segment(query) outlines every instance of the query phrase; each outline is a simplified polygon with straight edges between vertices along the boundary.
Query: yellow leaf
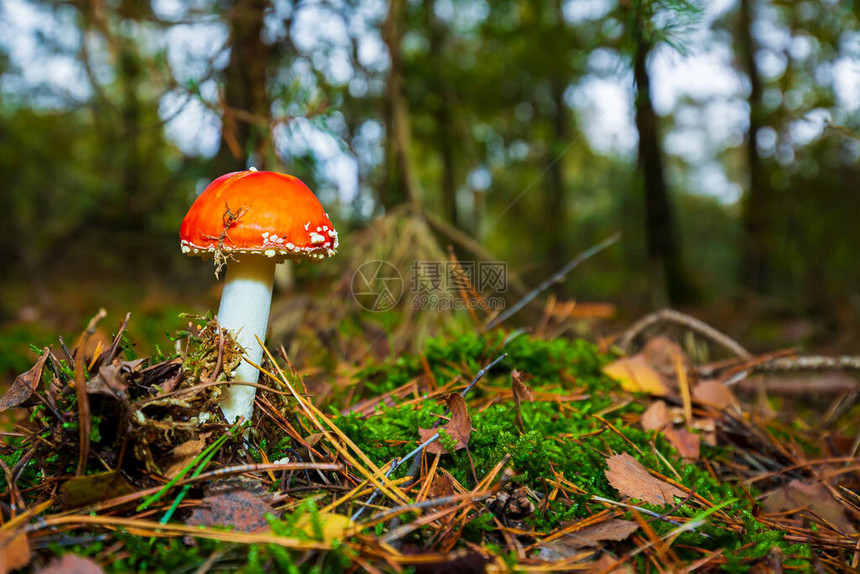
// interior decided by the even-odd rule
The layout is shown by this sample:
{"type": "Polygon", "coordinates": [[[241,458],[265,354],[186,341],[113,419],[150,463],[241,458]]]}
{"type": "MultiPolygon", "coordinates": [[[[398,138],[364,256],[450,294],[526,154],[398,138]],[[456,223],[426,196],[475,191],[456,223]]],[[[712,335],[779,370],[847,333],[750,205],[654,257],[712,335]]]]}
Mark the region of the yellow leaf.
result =
{"type": "Polygon", "coordinates": [[[352,524],[350,518],[344,515],[332,513],[318,513],[314,516],[307,514],[299,518],[295,525],[312,538],[319,539],[320,531],[322,535],[322,542],[329,543],[343,539],[346,531],[352,524]]]}
{"type": "Polygon", "coordinates": [[[603,372],[620,383],[623,389],[632,392],[641,392],[659,396],[667,394],[667,388],[662,375],[649,365],[641,354],[618,360],[604,367],[603,372]]]}

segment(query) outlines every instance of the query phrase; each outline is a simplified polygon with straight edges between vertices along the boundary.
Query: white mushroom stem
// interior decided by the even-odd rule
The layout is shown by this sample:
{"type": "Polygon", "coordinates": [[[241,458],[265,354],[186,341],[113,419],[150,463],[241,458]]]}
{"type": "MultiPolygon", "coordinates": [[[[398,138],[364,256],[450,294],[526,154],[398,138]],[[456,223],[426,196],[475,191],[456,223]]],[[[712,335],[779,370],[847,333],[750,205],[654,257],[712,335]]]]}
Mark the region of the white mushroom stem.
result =
{"type": "MultiPolygon", "coordinates": [[[[231,261],[228,266],[218,314],[218,320],[221,327],[232,331],[245,352],[245,357],[257,365],[261,364],[263,349],[256,339],[265,340],[270,309],[275,268],[275,259],[262,255],[244,255],[237,261],[231,261]]],[[[253,411],[256,388],[248,385],[231,385],[226,387],[221,403],[221,409],[227,421],[231,424],[241,416],[250,422],[253,411]]],[[[238,381],[256,383],[260,372],[245,360],[233,371],[233,380],[238,381]]]]}

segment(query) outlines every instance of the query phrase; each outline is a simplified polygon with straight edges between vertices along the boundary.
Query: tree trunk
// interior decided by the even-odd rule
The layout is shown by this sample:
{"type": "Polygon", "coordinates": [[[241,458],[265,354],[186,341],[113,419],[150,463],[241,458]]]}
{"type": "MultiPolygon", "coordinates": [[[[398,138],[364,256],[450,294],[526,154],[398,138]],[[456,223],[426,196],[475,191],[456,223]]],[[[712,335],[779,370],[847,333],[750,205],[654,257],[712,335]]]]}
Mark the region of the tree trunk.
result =
{"type": "Polygon", "coordinates": [[[550,163],[548,168],[546,192],[544,204],[543,228],[547,238],[547,250],[546,259],[548,267],[547,271],[553,273],[562,268],[566,262],[565,233],[567,225],[564,172],[564,163],[561,157],[569,144],[570,136],[570,125],[568,109],[564,100],[564,94],[566,83],[560,75],[550,78],[550,87],[553,101],[552,128],[553,139],[548,159],[550,163]]]}
{"type": "Polygon", "coordinates": [[[215,162],[220,172],[243,170],[252,162],[258,169],[265,169],[270,149],[270,139],[269,128],[271,120],[270,103],[267,90],[267,75],[272,59],[272,49],[262,41],[265,11],[270,7],[269,0],[226,0],[231,50],[229,63],[224,72],[225,82],[222,105],[223,111],[221,143],[215,162]]]}
{"type": "Polygon", "coordinates": [[[637,43],[633,68],[636,86],[635,121],[639,137],[638,150],[638,161],[643,180],[645,194],[646,230],[652,302],[655,306],[664,306],[668,303],[676,303],[688,295],[679,259],[677,235],[672,207],[664,174],[662,145],[657,116],[652,103],[647,60],[651,46],[642,36],[641,25],[635,31],[637,43]]]}
{"type": "Polygon", "coordinates": [[[414,205],[418,205],[420,201],[420,194],[409,154],[411,145],[411,132],[408,107],[403,94],[403,75],[400,49],[403,35],[406,6],[405,0],[390,0],[388,13],[382,29],[382,35],[388,49],[390,66],[385,104],[385,123],[386,133],[385,156],[385,177],[380,198],[383,206],[389,210],[409,201],[414,205]]]}
{"type": "Polygon", "coordinates": [[[121,121],[117,135],[122,139],[114,143],[122,149],[122,196],[118,206],[120,217],[116,218],[122,222],[124,232],[138,232],[144,229],[147,209],[151,206],[141,188],[141,177],[144,175],[139,144],[142,106],[138,96],[141,80],[141,64],[132,46],[124,41],[120,44],[117,68],[117,74],[123,95],[121,106],[121,121]]]}
{"type": "Polygon", "coordinates": [[[750,90],[748,102],[749,108],[749,125],[745,143],[749,175],[749,188],[743,206],[744,243],[743,264],[743,283],[751,292],[762,293],[767,291],[769,266],[767,261],[770,238],[769,203],[771,199],[770,187],[763,163],[757,149],[757,136],[763,125],[762,82],[755,58],[756,47],[752,32],[754,20],[753,0],[741,0],[739,6],[739,16],[737,32],[737,40],[743,69],[749,80],[750,90]]]}
{"type": "Polygon", "coordinates": [[[443,211],[449,222],[456,226],[460,221],[457,199],[457,182],[453,140],[454,136],[452,128],[450,104],[444,97],[443,103],[437,111],[436,116],[440,131],[445,137],[439,139],[439,152],[441,156],[442,168],[442,177],[441,186],[443,211]]]}
{"type": "MultiPolygon", "coordinates": [[[[541,227],[546,240],[546,271],[548,275],[556,272],[565,265],[567,252],[566,246],[567,214],[566,187],[564,173],[564,155],[571,141],[571,129],[570,112],[563,97],[569,81],[567,63],[560,58],[552,62],[547,79],[551,100],[548,116],[551,138],[547,147],[545,189],[541,227]]],[[[555,38],[550,45],[557,50],[563,49],[566,25],[563,13],[562,0],[552,2],[554,22],[550,27],[545,29],[545,33],[555,38]]],[[[557,291],[562,285],[557,285],[552,288],[557,291]]],[[[541,4],[534,3],[535,8],[541,4]]]]}
{"type": "Polygon", "coordinates": [[[442,167],[440,190],[441,201],[444,217],[451,223],[456,226],[459,220],[457,200],[457,182],[455,153],[456,147],[454,143],[457,139],[453,123],[453,106],[454,94],[447,76],[447,67],[451,64],[445,59],[444,48],[446,29],[435,17],[435,0],[425,0],[424,5],[429,41],[429,52],[439,89],[439,103],[434,112],[437,127],[436,144],[442,167]]]}

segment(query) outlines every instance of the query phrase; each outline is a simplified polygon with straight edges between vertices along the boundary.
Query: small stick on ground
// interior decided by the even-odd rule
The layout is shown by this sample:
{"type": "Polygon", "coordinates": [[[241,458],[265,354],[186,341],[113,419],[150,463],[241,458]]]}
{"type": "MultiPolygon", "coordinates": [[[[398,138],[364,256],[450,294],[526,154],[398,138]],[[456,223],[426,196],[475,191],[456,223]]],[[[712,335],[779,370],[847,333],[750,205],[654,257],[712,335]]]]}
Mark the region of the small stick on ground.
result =
{"type": "Polygon", "coordinates": [[[111,345],[108,349],[102,356],[101,364],[104,365],[110,364],[116,355],[118,351],[122,338],[122,336],[126,329],[131,317],[131,313],[128,311],[111,345]]]}
{"type": "Polygon", "coordinates": [[[582,252],[558,271],[527,294],[511,307],[502,313],[488,324],[486,328],[489,330],[501,324],[515,314],[543,292],[564,279],[566,275],[579,265],[617,242],[621,238],[621,233],[616,233],[600,243],[582,252]]]}
{"type": "Polygon", "coordinates": [[[75,364],[74,359],[71,353],[66,345],[64,340],[61,334],[58,339],[67,361],[68,366],[72,369],[75,369],[75,364]]]}
{"type": "Polygon", "coordinates": [[[102,307],[90,321],[86,329],[79,339],[75,353],[75,380],[76,394],[78,403],[79,425],[80,456],[75,476],[81,477],[85,473],[90,447],[89,438],[91,426],[89,403],[86,388],[86,379],[84,371],[85,359],[85,347],[91,335],[95,333],[97,323],[107,315],[106,310],[102,307]]]}
{"type": "Polygon", "coordinates": [[[833,370],[834,371],[860,371],[860,356],[839,356],[835,357],[808,355],[809,356],[779,357],[752,367],[754,372],[784,372],[833,370]]]}
{"type": "Polygon", "coordinates": [[[626,352],[631,352],[633,341],[649,328],[662,323],[675,323],[683,326],[707,338],[720,345],[742,359],[749,360],[754,356],[732,338],[700,320],[672,309],[664,309],[646,316],[638,321],[625,332],[620,341],[619,346],[626,352]]]}

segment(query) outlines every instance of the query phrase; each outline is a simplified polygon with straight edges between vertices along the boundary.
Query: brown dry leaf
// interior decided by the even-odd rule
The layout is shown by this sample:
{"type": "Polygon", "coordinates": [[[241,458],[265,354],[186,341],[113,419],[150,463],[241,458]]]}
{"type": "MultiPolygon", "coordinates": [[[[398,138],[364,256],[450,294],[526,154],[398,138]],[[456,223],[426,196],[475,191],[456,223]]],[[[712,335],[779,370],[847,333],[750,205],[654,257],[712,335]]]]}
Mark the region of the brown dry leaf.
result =
{"type": "Polygon", "coordinates": [[[701,418],[694,421],[693,428],[702,432],[702,441],[706,444],[712,446],[717,446],[716,427],[715,419],[709,418],[701,418]]]}
{"type": "Polygon", "coordinates": [[[612,319],[616,314],[617,310],[615,305],[607,303],[579,303],[574,300],[558,302],[552,311],[552,315],[566,318],[612,319]]]}
{"type": "Polygon", "coordinates": [[[104,572],[98,563],[88,558],[81,557],[73,554],[65,554],[60,558],[52,560],[47,567],[39,571],[37,574],[103,574],[104,572]]]}
{"type": "MultiPolygon", "coordinates": [[[[450,420],[443,428],[452,439],[456,441],[455,450],[459,450],[465,448],[468,444],[472,429],[472,424],[464,398],[458,394],[451,394],[444,397],[451,412],[450,420]]],[[[437,440],[428,445],[425,450],[429,454],[447,454],[448,451],[443,447],[439,440],[437,440]]],[[[426,441],[436,434],[437,430],[419,428],[418,430],[421,442],[426,441]]]]}
{"type": "Polygon", "coordinates": [[[527,401],[528,402],[534,402],[535,398],[533,393],[529,387],[523,382],[524,376],[520,371],[515,369],[512,371],[513,391],[515,399],[519,402],[527,401]]]}
{"type": "Polygon", "coordinates": [[[323,433],[313,433],[315,434],[308,435],[305,439],[305,445],[311,447],[315,446],[324,437],[323,433]]]}
{"type": "Polygon", "coordinates": [[[796,479],[785,486],[774,491],[764,501],[764,510],[769,513],[778,513],[805,507],[811,512],[833,524],[841,532],[847,534],[853,534],[856,530],[846,516],[844,506],[834,498],[825,485],[820,482],[807,483],[796,479]]]}
{"type": "Polygon", "coordinates": [[[684,499],[685,493],[678,488],[649,474],[645,467],[629,454],[623,453],[607,458],[608,470],[604,473],[610,484],[623,495],[638,499],[648,503],[660,506],[673,503],[673,495],[684,499]]]}
{"type": "Polygon", "coordinates": [[[685,460],[694,460],[699,458],[701,440],[701,436],[684,429],[675,429],[670,427],[664,430],[664,434],[667,439],[677,450],[685,460]]]}
{"type": "Polygon", "coordinates": [[[31,552],[27,535],[25,530],[14,532],[4,532],[0,533],[0,574],[5,574],[13,570],[21,568],[25,566],[30,562],[31,552]]]}
{"type": "Polygon", "coordinates": [[[535,398],[533,392],[523,383],[524,375],[517,370],[512,370],[512,390],[515,407],[517,425],[521,432],[525,433],[525,428],[522,416],[521,405],[522,401],[534,402],[535,398]]]}
{"type": "MultiPolygon", "coordinates": [[[[446,454],[449,452],[441,445],[439,440],[436,440],[428,445],[425,449],[428,454],[437,454],[439,453],[446,454]]],[[[424,443],[435,435],[438,431],[434,429],[429,429],[419,428],[418,431],[420,443],[424,443]]]]}
{"type": "Polygon", "coordinates": [[[202,452],[206,445],[206,439],[210,433],[206,433],[195,440],[189,440],[175,447],[164,465],[166,468],[163,475],[170,480],[175,477],[185,468],[202,452]]]}
{"type": "Polygon", "coordinates": [[[668,388],[664,377],[649,364],[642,355],[637,355],[617,360],[603,368],[603,372],[620,383],[622,388],[630,392],[642,392],[657,396],[663,396],[667,394],[668,388]]]}
{"type": "Polygon", "coordinates": [[[546,544],[542,544],[537,558],[546,561],[556,561],[576,554],[578,550],[588,547],[599,547],[603,541],[623,541],[639,528],[636,522],[618,519],[609,519],[602,522],[588,526],[574,532],[565,535],[546,544]]]}
{"type": "Polygon", "coordinates": [[[186,373],[181,364],[181,359],[173,359],[149,367],[141,371],[141,384],[144,386],[149,386],[158,388],[165,394],[173,392],[181,382],[185,379],[186,373]]]}
{"type": "Polygon", "coordinates": [[[689,360],[680,346],[676,342],[669,338],[664,336],[658,336],[649,340],[640,353],[648,364],[656,370],[660,372],[677,372],[676,357],[681,357],[682,363],[686,372],[690,370],[690,365],[689,360]]]}
{"type": "Polygon", "coordinates": [[[121,472],[116,470],[83,476],[70,479],[63,483],[60,489],[59,503],[66,510],[90,505],[100,501],[129,494],[135,491],[133,487],[124,477],[121,472]]]}
{"type": "Polygon", "coordinates": [[[707,406],[711,406],[721,410],[730,406],[738,404],[738,402],[731,390],[720,382],[713,380],[706,380],[698,383],[694,388],[692,392],[693,399],[699,403],[707,406]]]}
{"type": "Polygon", "coordinates": [[[662,430],[671,423],[668,410],[666,403],[660,399],[652,403],[649,407],[642,415],[640,421],[641,426],[645,431],[662,430]]]}
{"type": "Polygon", "coordinates": [[[646,411],[641,416],[640,423],[645,431],[662,431],[667,440],[676,448],[684,459],[695,459],[699,458],[701,436],[683,429],[673,429],[672,424],[672,418],[665,401],[659,400],[652,403],[646,411]]]}
{"type": "Polygon", "coordinates": [[[111,364],[100,367],[97,375],[86,383],[87,394],[98,394],[121,400],[128,398],[127,391],[131,378],[138,375],[140,367],[147,358],[130,361],[123,361],[115,358],[111,364]]]}
{"type": "Polygon", "coordinates": [[[445,427],[451,437],[457,441],[456,449],[465,448],[468,444],[472,430],[472,425],[464,397],[458,394],[450,394],[445,399],[451,412],[450,422],[445,427]]]}
{"type": "Polygon", "coordinates": [[[31,397],[41,381],[42,371],[49,354],[49,349],[45,348],[42,355],[32,369],[18,376],[10,387],[0,398],[0,412],[23,404],[31,397]]]}
{"type": "Polygon", "coordinates": [[[207,495],[201,506],[195,507],[191,515],[186,521],[187,525],[222,526],[228,525],[241,532],[251,532],[269,526],[265,514],[276,514],[276,510],[262,499],[249,491],[236,488],[207,495]]]}
{"type": "Polygon", "coordinates": [[[426,498],[431,500],[450,496],[454,494],[454,486],[451,476],[443,472],[435,475],[428,489],[426,498]]]}

